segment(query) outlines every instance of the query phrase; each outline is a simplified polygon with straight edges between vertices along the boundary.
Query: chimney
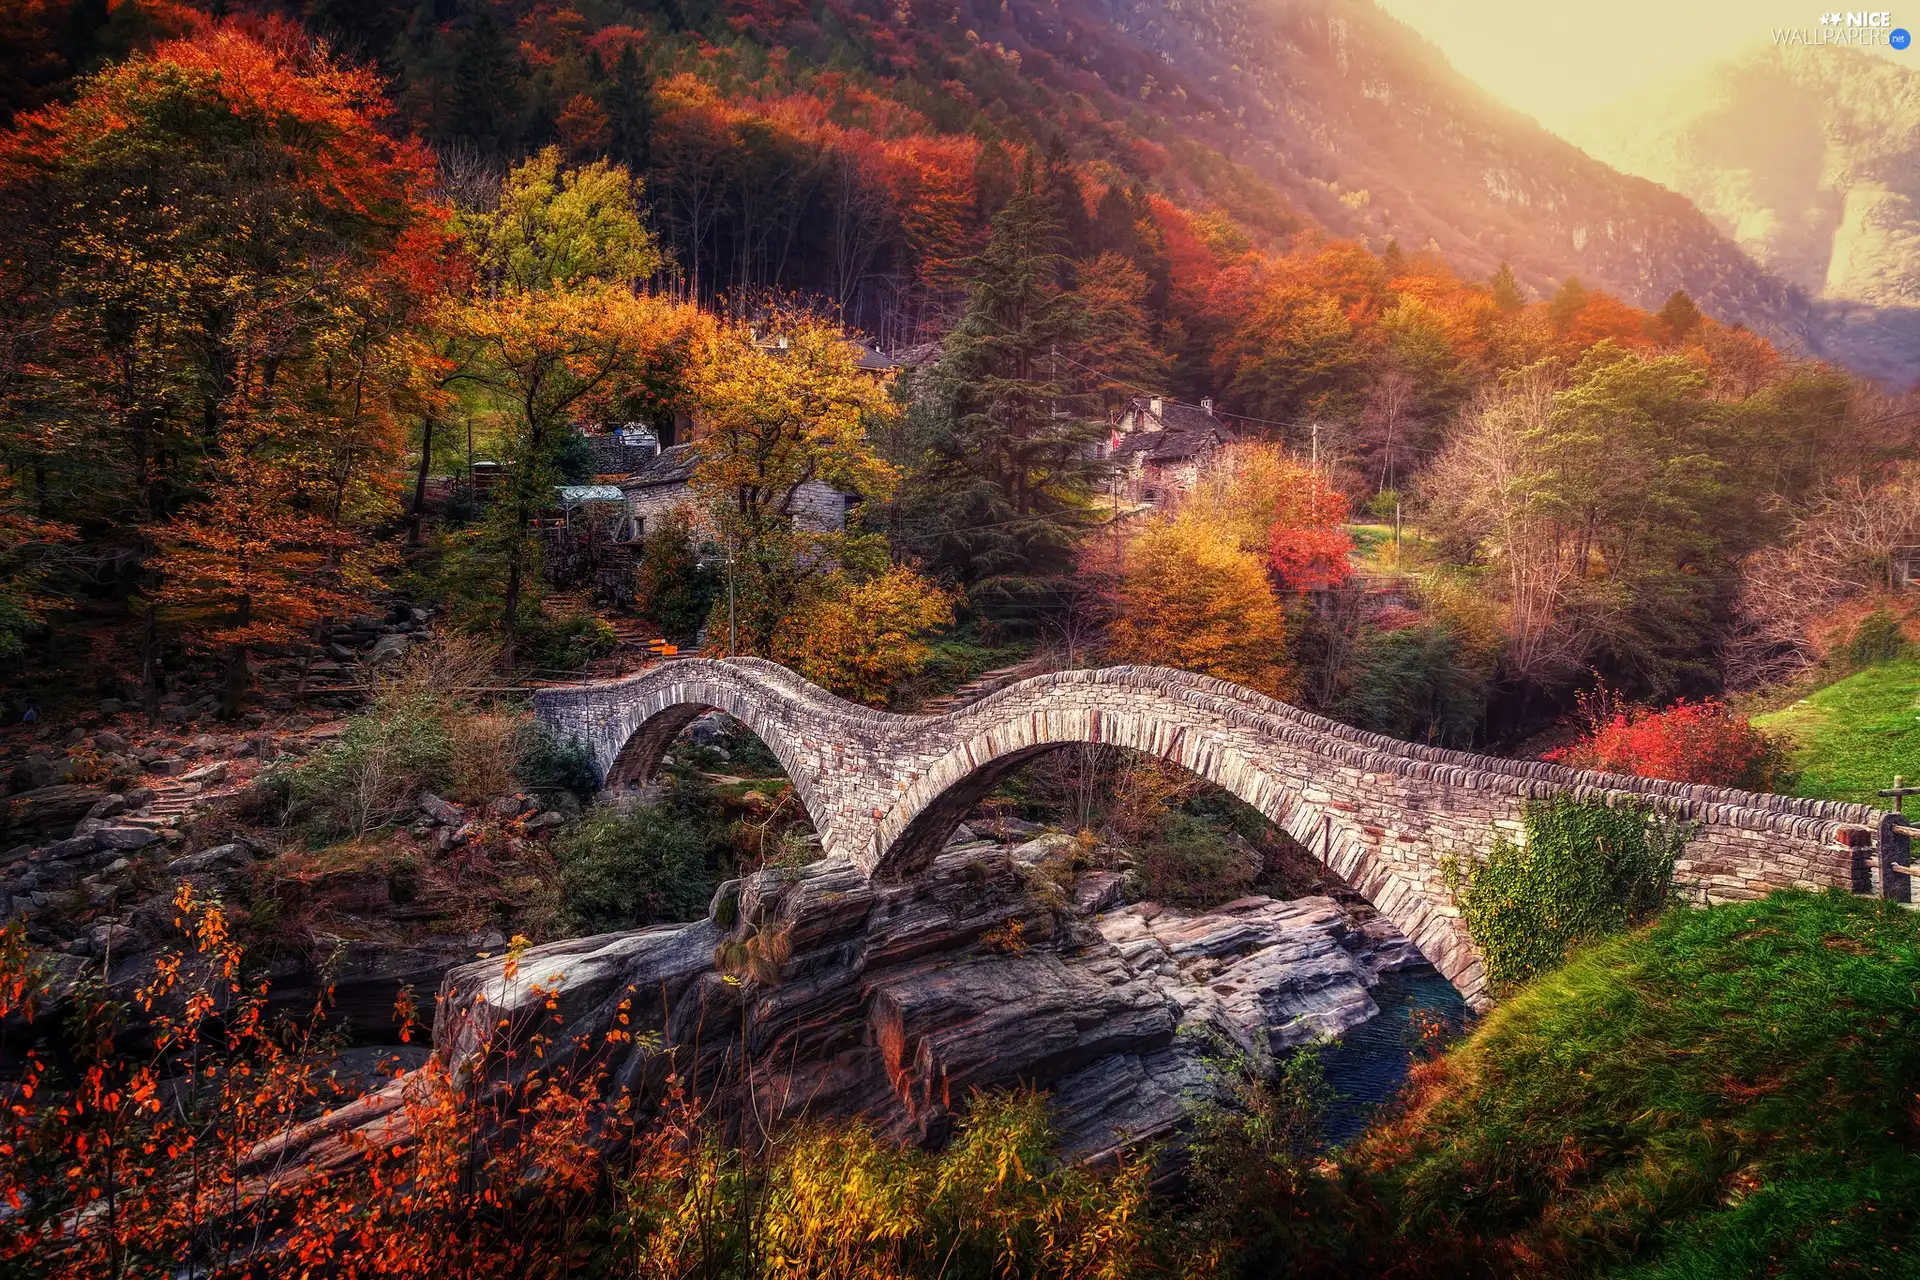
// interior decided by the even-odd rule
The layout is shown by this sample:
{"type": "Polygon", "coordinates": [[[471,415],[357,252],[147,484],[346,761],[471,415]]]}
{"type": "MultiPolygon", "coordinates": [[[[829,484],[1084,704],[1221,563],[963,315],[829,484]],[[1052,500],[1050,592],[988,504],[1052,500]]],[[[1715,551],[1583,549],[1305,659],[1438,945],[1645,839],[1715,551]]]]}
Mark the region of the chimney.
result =
{"type": "Polygon", "coordinates": [[[1204,412],[1209,416],[1213,416],[1214,408],[1214,400],[1210,397],[1203,397],[1201,401],[1201,406],[1204,412]]]}
{"type": "Polygon", "coordinates": [[[1157,420],[1162,418],[1163,414],[1164,402],[1162,397],[1154,396],[1149,399],[1149,412],[1152,417],[1157,420]]]}

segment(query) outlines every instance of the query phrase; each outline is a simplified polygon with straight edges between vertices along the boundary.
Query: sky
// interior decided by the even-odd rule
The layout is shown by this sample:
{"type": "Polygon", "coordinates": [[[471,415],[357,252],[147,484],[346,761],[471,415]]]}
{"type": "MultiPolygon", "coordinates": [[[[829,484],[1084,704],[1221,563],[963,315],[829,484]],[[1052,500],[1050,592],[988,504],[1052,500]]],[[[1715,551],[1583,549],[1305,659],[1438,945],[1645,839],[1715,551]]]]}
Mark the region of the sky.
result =
{"type": "MultiPolygon", "coordinates": [[[[1378,0],[1382,7],[1436,44],[1458,70],[1496,96],[1553,129],[1566,131],[1578,120],[1633,92],[1668,87],[1728,58],[1774,43],[1775,28],[1818,28],[1823,13],[1850,7],[1842,0],[1558,0],[1378,0]]],[[[1879,0],[1871,0],[1872,6],[1892,13],[1892,24],[1920,31],[1920,0],[1879,0]]],[[[1920,65],[1920,44],[1900,54],[1883,48],[1883,56],[1920,65]]],[[[1831,50],[1805,49],[1802,54],[1821,57],[1831,50]]],[[[1866,0],[1851,0],[1852,9],[1866,9],[1866,0]]]]}

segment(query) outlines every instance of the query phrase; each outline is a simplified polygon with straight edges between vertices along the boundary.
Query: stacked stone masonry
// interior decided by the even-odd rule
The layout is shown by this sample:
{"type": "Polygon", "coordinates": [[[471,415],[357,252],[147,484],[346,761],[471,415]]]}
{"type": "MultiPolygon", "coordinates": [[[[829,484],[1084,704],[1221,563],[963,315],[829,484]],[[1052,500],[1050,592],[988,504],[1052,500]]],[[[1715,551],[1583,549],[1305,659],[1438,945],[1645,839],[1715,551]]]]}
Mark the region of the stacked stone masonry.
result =
{"type": "Polygon", "coordinates": [[[1682,890],[1700,902],[1753,899],[1778,888],[1837,889],[1906,899],[1906,844],[1893,815],[1864,806],[1673,783],[1476,755],[1408,743],[1344,726],[1220,680],[1163,668],[1130,666],[1039,675],[937,716],[903,716],[846,703],[775,663],[739,658],[670,661],[621,681],[541,690],[536,709],[553,731],[587,742],[609,786],[644,781],[680,730],[709,708],[732,715],[762,739],[784,767],[829,856],[845,856],[874,878],[903,879],[928,866],[961,820],[1009,771],[1043,752],[1071,743],[1103,743],[1164,759],[1224,788],[1266,815],[1363,894],[1472,1002],[1486,1003],[1483,967],[1444,882],[1446,859],[1483,856],[1500,831],[1518,836],[1527,799],[1566,793],[1581,798],[1657,800],[1696,829],[1676,871],[1682,890]]]}

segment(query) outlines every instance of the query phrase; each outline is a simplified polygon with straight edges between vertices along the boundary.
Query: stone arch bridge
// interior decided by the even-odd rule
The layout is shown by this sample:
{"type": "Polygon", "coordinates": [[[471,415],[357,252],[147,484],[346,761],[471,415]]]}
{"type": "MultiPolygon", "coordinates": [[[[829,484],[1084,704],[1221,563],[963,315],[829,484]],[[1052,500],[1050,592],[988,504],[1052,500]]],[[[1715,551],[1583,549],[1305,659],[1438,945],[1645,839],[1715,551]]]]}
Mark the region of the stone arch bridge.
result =
{"type": "Polygon", "coordinates": [[[967,812],[1008,772],[1045,751],[1075,743],[1103,743],[1156,756],[1223,787],[1276,823],[1369,899],[1475,1005],[1487,1002],[1483,966],[1444,884],[1443,858],[1484,853],[1499,830],[1517,831],[1524,801],[1550,795],[1657,800],[1697,826],[1676,878],[1699,901],[1750,900],[1782,887],[1843,889],[1906,899],[1906,842],[1894,815],[1863,806],[1619,776],[1434,748],[1353,729],[1220,680],[1164,668],[1128,666],[1039,675],[939,715],[899,715],[847,703],[773,662],[736,658],[672,660],[620,681],[544,689],[535,694],[536,712],[554,732],[586,742],[608,786],[643,782],[682,728],[710,708],[730,714],[761,738],[783,766],[828,855],[848,858],[871,877],[908,878],[931,861],[967,812]]]}

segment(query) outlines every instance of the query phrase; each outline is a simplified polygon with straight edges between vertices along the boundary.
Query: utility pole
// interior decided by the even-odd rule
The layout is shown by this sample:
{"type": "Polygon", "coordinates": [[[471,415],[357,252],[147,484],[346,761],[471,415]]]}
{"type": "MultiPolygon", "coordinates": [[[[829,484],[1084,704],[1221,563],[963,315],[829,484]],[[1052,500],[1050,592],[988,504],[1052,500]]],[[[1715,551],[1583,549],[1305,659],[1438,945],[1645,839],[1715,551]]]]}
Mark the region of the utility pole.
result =
{"type": "Polygon", "coordinates": [[[735,588],[734,569],[736,550],[734,536],[729,533],[727,567],[728,581],[729,621],[729,657],[736,656],[735,588]]]}
{"type": "Polygon", "coordinates": [[[1319,470],[1318,457],[1318,448],[1321,425],[1317,420],[1310,423],[1311,443],[1311,465],[1316,474],[1319,470]]]}

